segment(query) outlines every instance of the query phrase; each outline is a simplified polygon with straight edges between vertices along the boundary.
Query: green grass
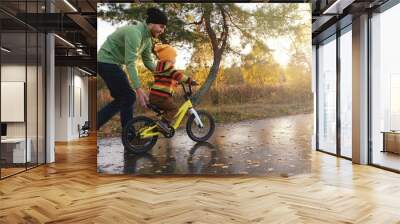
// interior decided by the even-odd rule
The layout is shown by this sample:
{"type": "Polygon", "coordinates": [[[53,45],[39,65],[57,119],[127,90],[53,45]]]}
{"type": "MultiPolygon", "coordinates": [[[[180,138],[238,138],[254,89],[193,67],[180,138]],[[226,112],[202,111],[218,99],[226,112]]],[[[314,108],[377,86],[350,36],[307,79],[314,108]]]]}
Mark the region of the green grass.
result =
{"type": "MultiPolygon", "coordinates": [[[[258,87],[243,85],[239,86],[228,86],[216,89],[211,89],[202,99],[202,103],[195,109],[203,109],[211,113],[217,123],[232,123],[246,120],[263,119],[273,117],[301,114],[313,113],[313,97],[309,86],[299,86],[295,87],[281,86],[262,86],[258,87]]],[[[98,133],[98,137],[113,136],[120,136],[121,131],[120,124],[119,115],[117,115],[103,127],[98,133]]],[[[112,99],[105,88],[98,91],[98,108],[102,107],[112,99]]],[[[134,116],[142,115],[155,117],[153,112],[143,109],[136,103],[134,116]]],[[[174,97],[175,102],[179,105],[183,102],[179,92],[174,97]]],[[[182,128],[186,121],[183,121],[182,128]]]]}
{"type": "Polygon", "coordinates": [[[222,105],[217,107],[207,106],[199,108],[204,109],[211,113],[215,119],[217,123],[226,123],[237,122],[246,120],[263,119],[267,118],[283,116],[299,114],[305,114],[313,112],[313,107],[312,103],[304,105],[305,104],[298,104],[294,103],[290,104],[272,104],[248,103],[250,104],[232,105],[222,105]]]}
{"type": "MultiPolygon", "coordinates": [[[[202,109],[207,111],[211,113],[217,123],[231,123],[248,120],[264,119],[267,118],[291,115],[313,113],[313,107],[312,103],[303,104],[305,103],[298,104],[294,103],[288,104],[267,104],[260,102],[254,102],[246,104],[226,105],[222,105],[214,106],[210,105],[202,106],[197,107],[197,109],[202,109]]],[[[102,127],[98,133],[98,137],[115,137],[120,136],[121,131],[119,115],[117,115],[103,127],[102,127]]],[[[150,112],[144,113],[146,114],[136,112],[134,116],[142,115],[149,116],[155,118],[154,113],[150,112]]],[[[185,128],[186,121],[185,119],[180,126],[185,128]]]]}

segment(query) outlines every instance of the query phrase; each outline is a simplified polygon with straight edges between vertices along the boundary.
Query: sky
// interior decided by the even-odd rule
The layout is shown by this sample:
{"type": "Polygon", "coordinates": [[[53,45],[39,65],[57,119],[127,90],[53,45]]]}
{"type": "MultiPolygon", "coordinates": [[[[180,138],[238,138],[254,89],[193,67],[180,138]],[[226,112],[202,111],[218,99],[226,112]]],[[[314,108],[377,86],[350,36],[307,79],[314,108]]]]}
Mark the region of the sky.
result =
{"type": "MultiPolygon", "coordinates": [[[[290,42],[289,38],[280,37],[282,38],[273,38],[265,40],[269,48],[273,50],[272,54],[276,61],[284,67],[287,65],[290,59],[290,42]]],[[[99,50],[101,46],[104,42],[109,34],[113,33],[117,28],[126,24],[127,22],[113,25],[99,18],[98,17],[97,25],[98,29],[97,38],[97,50],[99,50]]],[[[175,64],[176,68],[181,69],[185,69],[190,60],[190,56],[194,52],[190,50],[177,48],[178,53],[176,65],[175,64]]],[[[235,3],[246,10],[253,10],[260,6],[260,4],[267,4],[265,3],[235,3]]],[[[231,39],[231,43],[233,46],[239,42],[239,36],[236,36],[231,39]]],[[[241,53],[247,53],[251,50],[249,46],[248,48],[243,49],[241,53]]],[[[226,62],[228,62],[227,66],[230,66],[229,62],[235,62],[234,58],[228,59],[227,58],[226,62]]],[[[306,15],[304,19],[309,21],[309,15],[306,15]]]]}

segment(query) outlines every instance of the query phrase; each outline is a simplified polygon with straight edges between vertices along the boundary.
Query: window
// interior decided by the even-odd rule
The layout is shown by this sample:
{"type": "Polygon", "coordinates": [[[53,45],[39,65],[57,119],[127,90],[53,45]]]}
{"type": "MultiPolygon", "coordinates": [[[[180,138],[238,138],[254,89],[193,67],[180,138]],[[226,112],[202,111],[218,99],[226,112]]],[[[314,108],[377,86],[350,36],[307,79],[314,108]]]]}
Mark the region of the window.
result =
{"type": "Polygon", "coordinates": [[[0,67],[1,96],[0,101],[0,105],[1,114],[12,115],[8,118],[5,116],[1,118],[1,123],[5,125],[7,133],[2,134],[3,138],[0,147],[0,179],[36,166],[45,163],[45,62],[46,55],[45,50],[45,35],[36,29],[13,17],[12,15],[24,16],[26,12],[31,13],[39,13],[44,11],[44,1],[36,1],[32,2],[22,1],[1,1],[0,7],[9,10],[16,10],[9,14],[0,12],[0,44],[1,48],[0,67]],[[10,100],[10,94],[14,96],[15,102],[5,102],[10,100]],[[18,107],[17,111],[10,109],[11,106],[18,107]]]}
{"type": "Polygon", "coordinates": [[[341,121],[340,130],[340,144],[341,142],[340,150],[340,154],[345,157],[352,158],[352,38],[351,25],[342,31],[340,38],[340,123],[341,121]]]}
{"type": "Polygon", "coordinates": [[[318,149],[324,151],[332,153],[336,153],[336,43],[335,36],[333,36],[324,43],[319,45],[318,52],[318,114],[318,149]]]}
{"type": "Polygon", "coordinates": [[[400,105],[399,101],[400,93],[400,64],[398,58],[400,50],[399,40],[400,34],[396,28],[400,19],[400,5],[397,5],[379,14],[375,14],[371,19],[372,39],[371,48],[372,69],[371,76],[371,122],[372,152],[370,156],[373,164],[397,170],[400,170],[400,105]]]}

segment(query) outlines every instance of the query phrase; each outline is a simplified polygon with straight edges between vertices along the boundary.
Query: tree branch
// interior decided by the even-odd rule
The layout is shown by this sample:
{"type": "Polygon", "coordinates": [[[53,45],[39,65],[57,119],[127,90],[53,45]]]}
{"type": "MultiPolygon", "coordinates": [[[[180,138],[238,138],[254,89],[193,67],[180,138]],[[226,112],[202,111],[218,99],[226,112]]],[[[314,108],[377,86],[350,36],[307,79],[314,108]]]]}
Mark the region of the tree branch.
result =
{"type": "Polygon", "coordinates": [[[202,18],[198,21],[190,23],[185,23],[185,26],[194,25],[201,25],[202,24],[204,20],[204,16],[202,16],[202,18]]]}
{"type": "Polygon", "coordinates": [[[227,24],[226,13],[226,11],[221,4],[218,4],[219,8],[220,8],[223,20],[223,32],[221,34],[222,44],[219,50],[221,54],[222,54],[225,49],[226,43],[227,45],[227,40],[228,36],[229,28],[227,24]]]}
{"type": "Polygon", "coordinates": [[[204,16],[205,24],[206,31],[210,38],[213,50],[214,53],[218,52],[218,43],[216,35],[214,30],[212,29],[211,24],[211,11],[208,9],[207,8],[204,16]]]}
{"type": "Polygon", "coordinates": [[[248,32],[244,30],[235,23],[232,18],[230,13],[227,11],[226,10],[226,14],[227,14],[230,21],[235,28],[236,28],[242,33],[246,36],[249,36],[253,38],[248,32]]]}
{"type": "Polygon", "coordinates": [[[245,56],[245,54],[243,54],[238,51],[233,49],[228,45],[227,44],[226,50],[235,54],[239,56],[245,56]]]}

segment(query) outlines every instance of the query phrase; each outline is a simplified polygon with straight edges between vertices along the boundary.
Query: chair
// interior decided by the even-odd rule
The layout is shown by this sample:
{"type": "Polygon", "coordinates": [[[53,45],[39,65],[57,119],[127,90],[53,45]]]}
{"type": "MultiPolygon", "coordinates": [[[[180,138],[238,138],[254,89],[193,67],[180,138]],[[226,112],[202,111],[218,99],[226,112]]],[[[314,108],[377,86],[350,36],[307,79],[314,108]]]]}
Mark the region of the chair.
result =
{"type": "Polygon", "coordinates": [[[79,124],[78,123],[78,128],[79,138],[83,137],[87,137],[89,135],[89,131],[90,127],[89,121],[85,121],[84,125],[81,128],[79,124]]]}

